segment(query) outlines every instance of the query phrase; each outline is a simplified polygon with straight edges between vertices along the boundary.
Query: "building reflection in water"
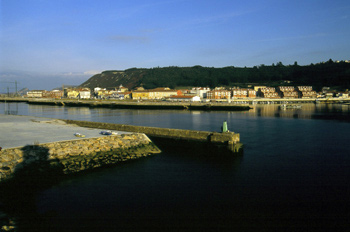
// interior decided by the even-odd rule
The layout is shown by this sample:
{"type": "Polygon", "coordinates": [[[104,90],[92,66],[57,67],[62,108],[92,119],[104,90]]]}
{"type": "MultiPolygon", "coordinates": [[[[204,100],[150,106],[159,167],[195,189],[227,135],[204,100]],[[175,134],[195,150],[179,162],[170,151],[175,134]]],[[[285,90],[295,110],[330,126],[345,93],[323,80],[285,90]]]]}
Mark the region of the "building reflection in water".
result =
{"type": "Polygon", "coordinates": [[[324,118],[329,120],[332,115],[337,120],[337,116],[341,115],[343,119],[347,119],[344,117],[350,117],[350,106],[342,104],[320,104],[309,103],[305,104],[300,104],[302,108],[283,109],[280,104],[257,104],[252,106],[253,109],[249,110],[248,115],[252,116],[265,117],[295,118],[306,119],[318,118],[319,114],[323,113],[329,114],[329,118],[324,118]]]}

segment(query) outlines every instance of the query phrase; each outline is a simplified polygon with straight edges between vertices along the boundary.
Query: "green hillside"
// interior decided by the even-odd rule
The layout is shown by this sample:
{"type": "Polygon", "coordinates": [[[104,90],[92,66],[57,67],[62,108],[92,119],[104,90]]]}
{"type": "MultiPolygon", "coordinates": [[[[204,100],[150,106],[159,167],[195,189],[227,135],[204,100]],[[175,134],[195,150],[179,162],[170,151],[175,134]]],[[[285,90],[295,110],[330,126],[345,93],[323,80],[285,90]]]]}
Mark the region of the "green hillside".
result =
{"type": "Polygon", "coordinates": [[[313,85],[315,90],[319,90],[324,86],[331,86],[340,89],[349,89],[350,83],[350,63],[342,61],[337,63],[330,60],[323,63],[300,66],[296,64],[285,66],[280,62],[275,65],[263,65],[246,68],[229,66],[231,67],[216,68],[199,66],[189,67],[170,67],[143,69],[134,68],[123,71],[105,71],[100,74],[95,75],[79,86],[92,88],[99,87],[116,87],[122,85],[130,89],[134,89],[135,87],[142,86],[147,89],[159,87],[165,87],[176,88],[196,86],[206,87],[229,86],[236,86],[245,87],[252,84],[257,85],[262,84],[271,86],[286,85],[313,85]]]}

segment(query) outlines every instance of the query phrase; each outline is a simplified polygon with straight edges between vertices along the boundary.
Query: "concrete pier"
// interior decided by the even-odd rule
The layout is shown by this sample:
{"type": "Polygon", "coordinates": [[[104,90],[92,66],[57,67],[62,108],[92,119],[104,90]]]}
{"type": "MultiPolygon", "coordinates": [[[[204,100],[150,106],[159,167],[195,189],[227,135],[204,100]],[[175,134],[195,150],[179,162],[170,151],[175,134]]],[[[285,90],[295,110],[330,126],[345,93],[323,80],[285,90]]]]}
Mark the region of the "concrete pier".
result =
{"type": "Polygon", "coordinates": [[[67,174],[92,169],[125,161],[139,158],[161,152],[145,134],[141,133],[137,133],[123,132],[119,131],[112,135],[100,135],[101,129],[84,128],[74,125],[68,125],[64,122],[60,120],[25,116],[12,116],[0,114],[0,145],[2,148],[0,152],[0,182],[9,179],[15,178],[20,179],[32,177],[34,178],[45,176],[55,177],[61,174],[67,174]],[[85,138],[73,136],[76,132],[85,135],[85,138]]]}
{"type": "Polygon", "coordinates": [[[82,127],[95,128],[105,128],[110,130],[114,130],[130,132],[143,133],[151,137],[171,139],[175,140],[194,141],[207,143],[216,146],[224,146],[229,150],[234,153],[241,152],[243,146],[240,142],[240,134],[232,132],[218,133],[219,132],[200,131],[188,130],[151,127],[128,125],[123,124],[103,123],[86,121],[68,120],[63,120],[64,122],[82,127]]]}

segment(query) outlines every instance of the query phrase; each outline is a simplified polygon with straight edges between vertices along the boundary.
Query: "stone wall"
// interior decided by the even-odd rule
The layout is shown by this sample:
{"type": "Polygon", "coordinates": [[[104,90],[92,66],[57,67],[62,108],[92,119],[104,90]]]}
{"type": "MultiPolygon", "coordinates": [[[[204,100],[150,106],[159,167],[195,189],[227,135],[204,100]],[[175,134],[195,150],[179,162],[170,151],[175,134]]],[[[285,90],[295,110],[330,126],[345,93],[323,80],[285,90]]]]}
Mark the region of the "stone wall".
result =
{"type": "Polygon", "coordinates": [[[6,149],[0,151],[0,181],[4,180],[16,175],[16,173],[21,173],[21,175],[31,174],[33,172],[37,172],[46,173],[54,170],[57,173],[67,174],[95,168],[114,163],[135,159],[156,153],[160,153],[160,151],[145,134],[136,133],[126,134],[106,136],[101,137],[57,142],[6,149]]]}

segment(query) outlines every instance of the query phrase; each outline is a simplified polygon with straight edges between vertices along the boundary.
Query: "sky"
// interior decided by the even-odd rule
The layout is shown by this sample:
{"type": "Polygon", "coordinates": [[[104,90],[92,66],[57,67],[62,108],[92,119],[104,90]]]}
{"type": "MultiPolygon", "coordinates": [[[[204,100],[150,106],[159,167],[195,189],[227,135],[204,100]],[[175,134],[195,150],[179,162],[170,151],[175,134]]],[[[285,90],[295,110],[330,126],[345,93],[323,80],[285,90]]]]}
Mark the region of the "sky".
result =
{"type": "Polygon", "coordinates": [[[330,60],[350,60],[350,0],[185,0],[11,0],[0,0],[0,93],[8,88],[13,89],[16,80],[18,89],[22,88],[51,90],[62,85],[79,85],[95,74],[105,70],[123,70],[134,67],[143,68],[176,66],[185,67],[199,65],[207,67],[250,67],[281,62],[285,65],[292,64],[296,61],[300,66],[330,60]]]}

